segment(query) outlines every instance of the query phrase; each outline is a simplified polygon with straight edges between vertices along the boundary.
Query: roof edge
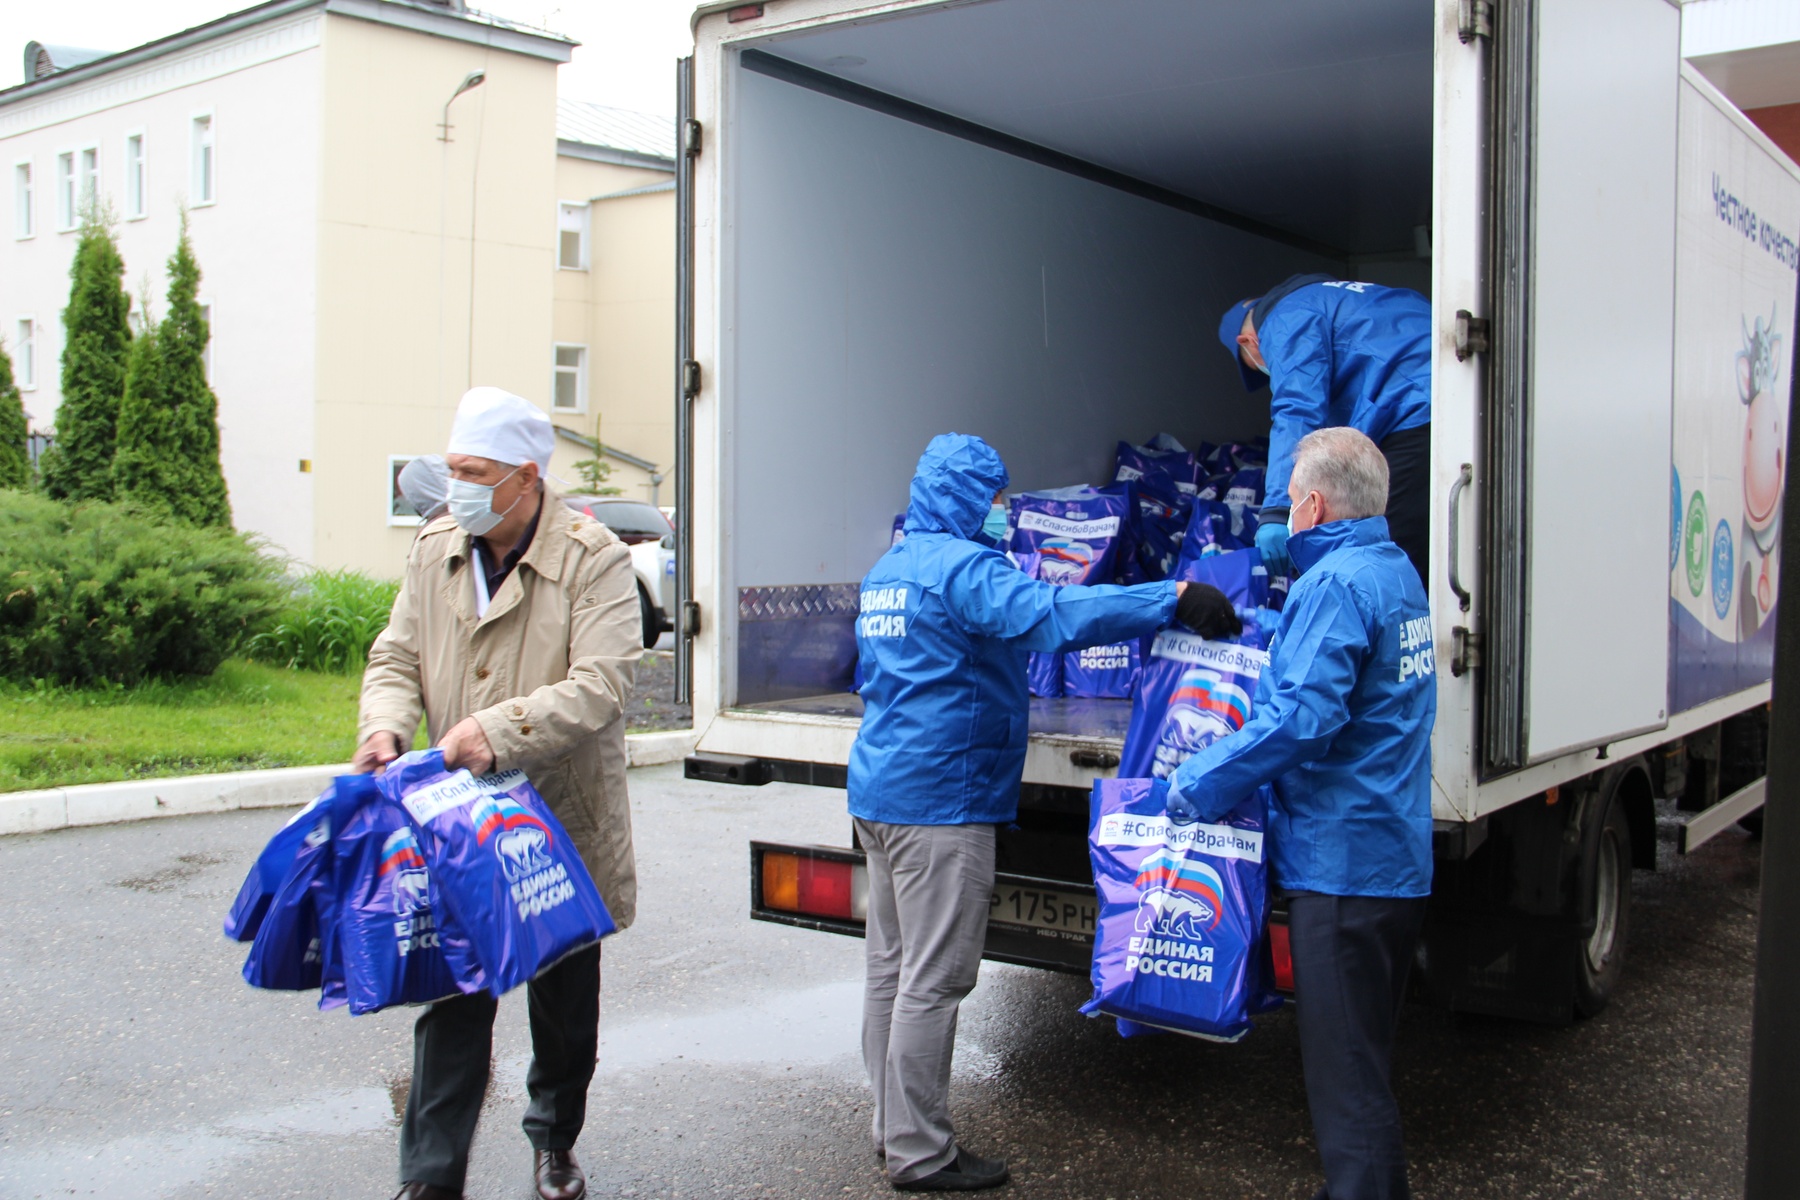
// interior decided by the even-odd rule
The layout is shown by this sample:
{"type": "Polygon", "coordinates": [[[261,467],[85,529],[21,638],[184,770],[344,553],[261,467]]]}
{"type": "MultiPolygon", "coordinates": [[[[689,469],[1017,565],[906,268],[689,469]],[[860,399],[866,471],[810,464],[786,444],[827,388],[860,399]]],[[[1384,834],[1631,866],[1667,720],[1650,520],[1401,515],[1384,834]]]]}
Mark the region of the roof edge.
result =
{"type": "Polygon", "coordinates": [[[675,158],[628,151],[560,137],[557,141],[557,152],[559,156],[575,158],[614,165],[672,172],[677,168],[675,158]]]}
{"type": "Polygon", "coordinates": [[[500,22],[504,20],[468,9],[460,13],[410,0],[268,0],[264,3],[49,75],[0,90],[0,105],[39,96],[297,13],[318,10],[506,50],[559,63],[569,61],[577,42],[560,34],[500,22]]]}

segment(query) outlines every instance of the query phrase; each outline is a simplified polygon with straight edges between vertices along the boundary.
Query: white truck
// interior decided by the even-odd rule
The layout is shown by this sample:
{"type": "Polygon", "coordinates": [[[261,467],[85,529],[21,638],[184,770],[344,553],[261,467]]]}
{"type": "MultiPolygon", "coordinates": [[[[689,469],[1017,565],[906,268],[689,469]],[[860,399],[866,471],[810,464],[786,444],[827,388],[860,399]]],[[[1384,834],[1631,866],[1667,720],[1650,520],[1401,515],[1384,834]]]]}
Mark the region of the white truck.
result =
{"type": "MultiPolygon", "coordinates": [[[[1005,456],[1017,489],[1109,480],[1114,443],[1168,430],[1191,444],[1267,433],[1267,396],[1247,396],[1213,333],[1227,304],[1304,270],[1418,289],[1434,306],[1431,574],[1439,704],[1433,747],[1437,874],[1420,975],[1430,995],[1459,1009],[1558,1021],[1599,1010],[1619,981],[1634,869],[1656,865],[1658,797],[1680,801],[1682,850],[1755,813],[1762,791],[1795,326],[1800,171],[1680,58],[1680,8],[1661,0],[1282,0],[773,0],[701,7],[680,79],[677,618],[680,674],[700,735],[691,776],[841,786],[861,707],[851,688],[857,583],[885,547],[919,450],[938,431],[980,433],[1005,456]]],[[[1085,841],[1090,783],[1116,767],[1129,701],[1035,701],[1017,825],[1001,831],[988,953],[998,959],[1085,971],[1095,909],[1085,841]]],[[[861,931],[862,876],[857,849],[753,844],[752,915],[837,932],[861,931]]]]}

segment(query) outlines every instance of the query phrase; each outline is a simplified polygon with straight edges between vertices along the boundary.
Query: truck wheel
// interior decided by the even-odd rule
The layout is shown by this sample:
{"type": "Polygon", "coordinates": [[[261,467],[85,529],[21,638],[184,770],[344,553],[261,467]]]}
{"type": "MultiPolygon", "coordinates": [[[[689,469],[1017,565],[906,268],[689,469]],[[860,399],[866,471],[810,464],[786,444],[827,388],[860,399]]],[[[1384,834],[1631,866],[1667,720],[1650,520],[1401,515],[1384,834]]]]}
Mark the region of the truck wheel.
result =
{"type": "Polygon", "coordinates": [[[660,632],[656,609],[643,585],[639,584],[637,588],[640,613],[642,644],[644,648],[649,649],[655,646],[660,636],[660,632]]]}
{"type": "Polygon", "coordinates": [[[1629,924],[1632,861],[1630,827],[1623,805],[1614,797],[1607,798],[1607,808],[1585,862],[1582,895],[1591,897],[1592,931],[1580,948],[1576,984],[1576,1009],[1580,1016],[1594,1016],[1605,1007],[1622,974],[1629,924]]]}

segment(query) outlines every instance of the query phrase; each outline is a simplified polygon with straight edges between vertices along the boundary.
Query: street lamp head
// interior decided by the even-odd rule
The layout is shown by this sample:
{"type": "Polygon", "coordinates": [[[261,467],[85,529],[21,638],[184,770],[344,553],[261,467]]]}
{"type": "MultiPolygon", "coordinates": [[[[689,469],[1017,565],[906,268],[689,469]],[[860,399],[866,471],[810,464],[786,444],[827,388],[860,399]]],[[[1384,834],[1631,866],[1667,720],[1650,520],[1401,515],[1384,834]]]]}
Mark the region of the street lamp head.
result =
{"type": "Polygon", "coordinates": [[[451,98],[452,100],[464,93],[482,84],[485,80],[485,71],[481,69],[475,69],[468,73],[451,98]]]}

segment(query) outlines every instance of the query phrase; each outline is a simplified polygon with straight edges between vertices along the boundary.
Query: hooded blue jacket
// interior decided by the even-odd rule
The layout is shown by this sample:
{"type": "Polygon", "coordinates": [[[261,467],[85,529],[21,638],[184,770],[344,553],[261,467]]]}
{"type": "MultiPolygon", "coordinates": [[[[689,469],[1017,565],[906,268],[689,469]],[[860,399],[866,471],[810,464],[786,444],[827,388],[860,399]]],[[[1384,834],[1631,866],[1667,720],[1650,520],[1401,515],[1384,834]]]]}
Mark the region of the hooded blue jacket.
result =
{"type": "Polygon", "coordinates": [[[975,540],[995,494],[1009,483],[999,455],[978,437],[948,433],[934,438],[917,464],[902,541],[883,556],[863,581],[857,628],[865,716],[849,757],[849,811],[854,817],[886,823],[936,825],[1009,822],[1015,818],[1026,747],[1029,704],[1026,674],[1029,651],[1057,652],[1123,641],[1156,630],[1173,619],[1177,590],[1173,581],[1133,586],[1052,586],[1029,578],[999,552],[975,540]]]}
{"type": "Polygon", "coordinates": [[[1256,327],[1259,344],[1270,374],[1272,427],[1265,487],[1271,506],[1285,508],[1295,446],[1307,434],[1323,427],[1352,426],[1378,443],[1393,433],[1430,422],[1431,312],[1429,300],[1411,290],[1364,283],[1331,281],[1303,285],[1279,300],[1256,327]]]}
{"type": "Polygon", "coordinates": [[[1416,897],[1429,895],[1432,877],[1430,746],[1436,703],[1434,650],[1426,594],[1408,559],[1389,538],[1385,517],[1336,521],[1293,535],[1287,544],[1301,575],[1291,588],[1254,700],[1252,717],[1239,731],[1206,747],[1176,768],[1171,786],[1196,806],[1203,821],[1216,821],[1263,783],[1274,782],[1274,799],[1268,827],[1271,864],[1277,885],[1287,890],[1349,896],[1416,897]]]}

